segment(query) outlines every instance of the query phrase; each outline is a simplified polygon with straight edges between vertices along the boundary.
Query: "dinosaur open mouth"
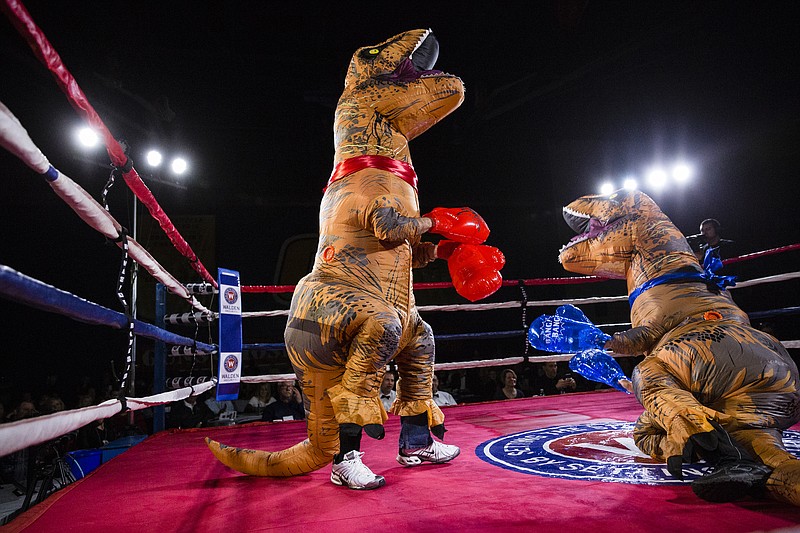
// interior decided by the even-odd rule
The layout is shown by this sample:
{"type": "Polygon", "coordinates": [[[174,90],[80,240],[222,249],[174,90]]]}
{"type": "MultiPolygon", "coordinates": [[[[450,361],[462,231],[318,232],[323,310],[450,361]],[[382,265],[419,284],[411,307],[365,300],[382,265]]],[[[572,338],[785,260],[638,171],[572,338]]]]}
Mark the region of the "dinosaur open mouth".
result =
{"type": "Polygon", "coordinates": [[[566,207],[563,207],[563,215],[566,222],[577,234],[566,244],[561,249],[561,251],[586,240],[599,237],[624,222],[625,217],[619,217],[611,220],[604,224],[600,220],[566,207]]]}
{"type": "Polygon", "coordinates": [[[411,59],[407,58],[402,60],[396,69],[392,73],[383,75],[377,77],[382,80],[398,83],[408,83],[423,77],[429,77],[443,74],[443,72],[439,70],[418,70],[411,59]]]}
{"type": "Polygon", "coordinates": [[[439,45],[438,41],[429,29],[420,39],[416,46],[407,58],[403,59],[392,73],[376,76],[383,81],[388,81],[396,83],[408,83],[424,77],[430,77],[444,74],[443,71],[433,69],[439,54],[439,45]]]}

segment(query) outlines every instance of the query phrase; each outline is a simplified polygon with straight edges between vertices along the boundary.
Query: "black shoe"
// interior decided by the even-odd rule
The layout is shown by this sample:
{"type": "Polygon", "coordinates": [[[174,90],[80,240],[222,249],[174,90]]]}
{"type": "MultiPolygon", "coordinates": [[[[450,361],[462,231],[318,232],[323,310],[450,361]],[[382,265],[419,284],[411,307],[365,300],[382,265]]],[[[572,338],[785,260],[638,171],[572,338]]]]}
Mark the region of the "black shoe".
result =
{"type": "Polygon", "coordinates": [[[763,493],[767,481],[772,471],[769,467],[758,463],[747,461],[739,461],[722,464],[715,468],[713,472],[695,480],[691,484],[693,492],[702,499],[711,502],[719,503],[736,501],[748,497],[760,497],[763,493]]]}

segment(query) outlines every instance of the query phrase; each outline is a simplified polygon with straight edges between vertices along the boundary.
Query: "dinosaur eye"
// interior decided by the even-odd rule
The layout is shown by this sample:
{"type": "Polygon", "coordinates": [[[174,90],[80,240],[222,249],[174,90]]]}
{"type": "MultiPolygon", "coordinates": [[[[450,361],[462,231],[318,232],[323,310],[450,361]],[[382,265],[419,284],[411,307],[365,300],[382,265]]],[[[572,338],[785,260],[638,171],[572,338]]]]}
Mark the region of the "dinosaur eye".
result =
{"type": "Polygon", "coordinates": [[[359,54],[362,59],[372,60],[376,58],[381,52],[382,48],[378,47],[371,48],[366,48],[361,50],[359,54]]]}

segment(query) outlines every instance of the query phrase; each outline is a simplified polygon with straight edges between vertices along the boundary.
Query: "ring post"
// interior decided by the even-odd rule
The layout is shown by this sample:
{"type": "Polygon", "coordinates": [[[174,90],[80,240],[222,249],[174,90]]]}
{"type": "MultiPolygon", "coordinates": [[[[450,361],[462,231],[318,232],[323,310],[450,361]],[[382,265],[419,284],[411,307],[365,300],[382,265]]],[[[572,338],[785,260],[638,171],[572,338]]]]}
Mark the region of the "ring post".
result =
{"type": "MultiPolygon", "coordinates": [[[[154,368],[153,395],[165,392],[166,374],[166,345],[164,341],[156,340],[154,350],[154,368]]],[[[157,282],[156,286],[155,303],[155,324],[158,328],[165,329],[166,302],[166,289],[165,285],[157,282]]],[[[165,405],[154,405],[153,422],[153,434],[165,430],[165,405]]]]}
{"type": "Polygon", "coordinates": [[[238,271],[218,268],[219,303],[219,359],[217,393],[216,397],[217,401],[236,400],[238,396],[241,375],[242,343],[242,320],[241,289],[238,271]]]}

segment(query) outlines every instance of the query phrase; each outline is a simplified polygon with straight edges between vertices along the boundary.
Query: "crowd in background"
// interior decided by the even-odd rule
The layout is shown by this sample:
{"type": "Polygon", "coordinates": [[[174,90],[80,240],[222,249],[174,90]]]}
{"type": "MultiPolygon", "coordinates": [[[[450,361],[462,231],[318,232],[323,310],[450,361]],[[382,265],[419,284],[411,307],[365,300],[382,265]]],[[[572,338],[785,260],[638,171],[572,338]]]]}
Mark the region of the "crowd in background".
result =
{"type": "MultiPolygon", "coordinates": [[[[569,371],[566,363],[536,363],[533,356],[530,362],[521,363],[510,368],[494,367],[472,368],[438,372],[436,376],[436,392],[442,391],[459,403],[465,403],[594,390],[606,386],[588,381],[569,371]]],[[[8,422],[97,404],[118,397],[120,392],[108,375],[97,384],[86,376],[73,386],[62,384],[57,375],[49,375],[38,389],[6,390],[0,391],[0,423],[8,422]]],[[[258,414],[281,398],[279,391],[282,383],[263,384],[242,384],[238,401],[219,405],[214,400],[214,390],[209,391],[189,402],[201,406],[203,413],[199,416],[203,421],[210,420],[227,411],[234,410],[241,413],[258,414]]],[[[151,384],[140,378],[136,389],[140,396],[150,394],[151,384]]],[[[295,382],[286,392],[295,403],[299,402],[300,389],[295,382]]],[[[144,412],[140,416],[144,419],[140,429],[145,432],[151,432],[151,414],[144,412]]],[[[638,358],[621,358],[620,362],[629,374],[638,358]]],[[[390,369],[389,374],[393,379],[386,392],[394,395],[396,376],[390,369]]],[[[118,426],[128,425],[129,417],[123,417],[118,426]]],[[[170,407],[180,407],[182,401],[173,403],[170,407]]],[[[121,427],[120,431],[131,432],[131,428],[121,427]]]]}

